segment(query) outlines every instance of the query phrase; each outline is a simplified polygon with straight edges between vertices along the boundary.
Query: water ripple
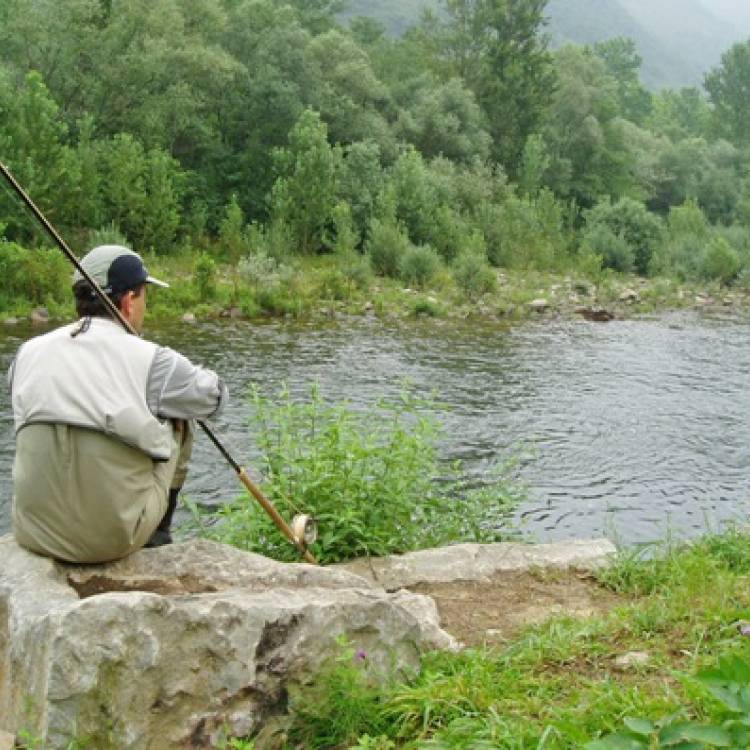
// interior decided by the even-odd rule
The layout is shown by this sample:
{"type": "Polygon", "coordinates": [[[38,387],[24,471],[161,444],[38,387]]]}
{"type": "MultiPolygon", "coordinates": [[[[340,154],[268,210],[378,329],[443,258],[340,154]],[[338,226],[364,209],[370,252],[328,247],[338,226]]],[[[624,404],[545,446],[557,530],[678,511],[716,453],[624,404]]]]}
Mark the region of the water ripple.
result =
{"type": "MultiPolygon", "coordinates": [[[[479,482],[493,465],[523,449],[519,472],[529,488],[529,501],[517,512],[517,521],[528,534],[541,540],[608,534],[627,544],[643,544],[666,536],[688,537],[747,516],[750,431],[750,395],[744,383],[750,366],[750,325],[744,320],[707,320],[688,313],[598,325],[584,321],[540,322],[509,330],[497,325],[471,323],[451,325],[429,321],[401,325],[370,320],[313,325],[272,322],[256,325],[214,323],[199,327],[164,326],[152,336],[219,370],[229,382],[234,401],[215,427],[239,460],[251,466],[256,455],[247,427],[253,415],[245,397],[251,383],[274,393],[286,382],[293,395],[303,397],[316,380],[328,400],[347,399],[356,409],[371,404],[380,396],[395,398],[407,379],[421,396],[435,395],[444,406],[439,413],[445,429],[440,446],[446,458],[459,459],[479,482]]],[[[213,504],[239,493],[235,477],[217,459],[212,446],[199,442],[186,490],[195,500],[213,504]]],[[[0,395],[0,532],[8,527],[12,438],[7,394],[0,395]]],[[[0,335],[0,367],[5,368],[28,330],[0,335]]]]}

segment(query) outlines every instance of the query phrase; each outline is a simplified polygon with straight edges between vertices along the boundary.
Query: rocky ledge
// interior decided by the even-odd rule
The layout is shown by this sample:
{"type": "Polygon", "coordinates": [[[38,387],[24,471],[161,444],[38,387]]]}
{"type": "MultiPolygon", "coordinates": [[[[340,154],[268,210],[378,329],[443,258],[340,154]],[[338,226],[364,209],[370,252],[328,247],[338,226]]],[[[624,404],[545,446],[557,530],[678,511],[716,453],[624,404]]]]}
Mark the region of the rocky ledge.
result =
{"type": "Polygon", "coordinates": [[[339,654],[342,636],[367,659],[375,673],[418,667],[421,651],[456,647],[455,641],[440,628],[433,599],[404,591],[392,595],[349,571],[298,564],[283,564],[202,539],[139,552],[117,563],[94,566],[67,566],[26,552],[9,536],[0,538],[0,729],[14,734],[24,729],[51,749],[65,747],[72,736],[87,737],[94,747],[152,750],[214,746],[220,731],[240,736],[255,732],[286,714],[289,693],[310,682],[328,658],[339,654]]]}
{"type": "Polygon", "coordinates": [[[361,559],[338,565],[339,569],[361,576],[389,592],[425,583],[451,583],[459,581],[471,581],[486,582],[503,573],[522,572],[536,569],[572,569],[591,570],[606,564],[616,552],[614,545],[605,538],[538,544],[509,543],[483,544],[466,543],[437,549],[430,549],[379,558],[361,559]]]}
{"type": "Polygon", "coordinates": [[[0,538],[0,745],[24,729],[50,749],[67,747],[71,736],[87,737],[92,746],[121,750],[162,750],[215,747],[221,732],[241,736],[262,731],[258,747],[267,747],[272,727],[284,724],[290,695],[312,681],[329,658],[341,655],[340,636],[368,661],[374,675],[418,668],[421,651],[458,648],[454,638],[441,629],[434,599],[405,590],[420,584],[462,581],[491,581],[503,587],[502,574],[544,568],[591,568],[605,563],[615,550],[606,539],[537,545],[513,544],[465,544],[325,568],[303,564],[285,564],[202,539],[138,552],[117,563],[89,566],[64,565],[26,552],[9,536],[0,538]]]}

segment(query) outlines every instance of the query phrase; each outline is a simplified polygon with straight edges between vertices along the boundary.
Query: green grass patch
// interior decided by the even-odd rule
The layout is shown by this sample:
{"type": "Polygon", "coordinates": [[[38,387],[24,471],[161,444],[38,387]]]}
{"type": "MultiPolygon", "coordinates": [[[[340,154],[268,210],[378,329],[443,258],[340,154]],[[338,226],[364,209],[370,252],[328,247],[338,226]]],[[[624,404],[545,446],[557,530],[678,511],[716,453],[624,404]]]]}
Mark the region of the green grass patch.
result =
{"type": "Polygon", "coordinates": [[[460,748],[559,749],[580,748],[614,733],[625,738],[591,748],[748,746],[699,743],[725,736],[707,726],[729,733],[742,717],[737,707],[746,694],[750,710],[750,665],[750,639],[739,632],[737,625],[750,617],[750,535],[735,530],[705,538],[690,546],[668,548],[648,561],[627,553],[598,575],[599,584],[619,593],[623,604],[607,615],[590,619],[561,617],[528,629],[504,647],[426,655],[420,676],[373,689],[365,675],[352,676],[365,667],[355,663],[337,663],[325,680],[349,680],[347,691],[319,689],[297,717],[291,735],[303,747],[360,747],[363,736],[385,748],[460,748]],[[623,669],[616,667],[617,656],[643,650],[650,656],[644,665],[623,669]],[[671,727],[665,738],[691,736],[700,744],[657,744],[659,727],[671,727]],[[628,726],[644,731],[653,725],[654,732],[637,735],[628,726]]]}

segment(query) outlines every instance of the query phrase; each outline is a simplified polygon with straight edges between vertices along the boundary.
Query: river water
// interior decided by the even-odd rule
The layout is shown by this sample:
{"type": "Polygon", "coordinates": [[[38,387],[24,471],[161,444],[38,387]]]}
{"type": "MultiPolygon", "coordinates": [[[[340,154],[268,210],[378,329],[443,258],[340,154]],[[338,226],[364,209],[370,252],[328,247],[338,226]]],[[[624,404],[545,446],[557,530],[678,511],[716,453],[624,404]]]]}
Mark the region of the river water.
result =
{"type": "MultiPolygon", "coordinates": [[[[354,408],[365,408],[381,396],[398,396],[405,378],[421,396],[436,396],[442,405],[437,415],[445,427],[440,449],[446,459],[459,458],[479,482],[494,465],[521,451],[520,476],[528,487],[528,499],[518,510],[515,521],[529,539],[544,541],[605,535],[626,546],[673,538],[688,538],[731,522],[744,522],[750,511],[750,392],[745,384],[750,367],[750,319],[707,317],[690,312],[601,324],[580,320],[539,321],[508,329],[496,323],[421,321],[388,324],[376,319],[352,319],[320,325],[278,322],[162,326],[146,334],[221,372],[230,386],[232,402],[214,427],[241,464],[251,466],[256,455],[247,426],[252,417],[245,393],[253,382],[269,393],[276,393],[285,382],[294,395],[303,397],[315,381],[328,401],[348,400],[354,408]]],[[[242,487],[208,442],[200,433],[185,493],[200,503],[213,504],[234,497],[242,487]]],[[[8,395],[0,388],[0,534],[9,528],[13,440],[8,395]]],[[[22,339],[36,332],[24,327],[0,333],[0,366],[6,368],[22,339]]]]}

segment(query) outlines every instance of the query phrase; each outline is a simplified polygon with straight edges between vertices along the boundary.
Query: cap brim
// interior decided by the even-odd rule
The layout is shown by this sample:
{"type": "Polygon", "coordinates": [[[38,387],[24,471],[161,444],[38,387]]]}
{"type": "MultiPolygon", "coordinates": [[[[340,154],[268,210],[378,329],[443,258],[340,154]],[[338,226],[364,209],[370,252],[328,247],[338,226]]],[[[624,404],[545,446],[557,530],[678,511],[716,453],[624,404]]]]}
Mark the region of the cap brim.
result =
{"type": "Polygon", "coordinates": [[[163,288],[169,288],[170,285],[167,283],[150,276],[145,279],[145,283],[151,284],[163,288]]]}

